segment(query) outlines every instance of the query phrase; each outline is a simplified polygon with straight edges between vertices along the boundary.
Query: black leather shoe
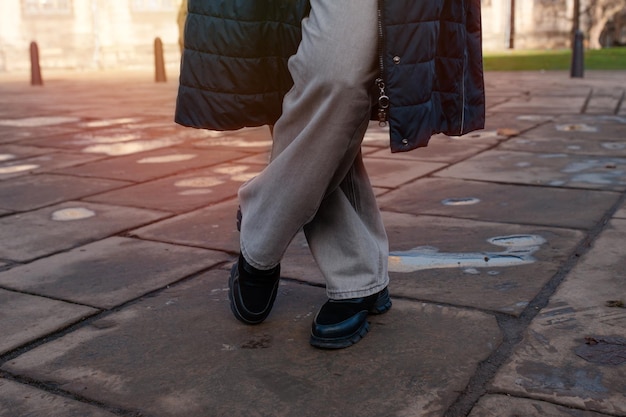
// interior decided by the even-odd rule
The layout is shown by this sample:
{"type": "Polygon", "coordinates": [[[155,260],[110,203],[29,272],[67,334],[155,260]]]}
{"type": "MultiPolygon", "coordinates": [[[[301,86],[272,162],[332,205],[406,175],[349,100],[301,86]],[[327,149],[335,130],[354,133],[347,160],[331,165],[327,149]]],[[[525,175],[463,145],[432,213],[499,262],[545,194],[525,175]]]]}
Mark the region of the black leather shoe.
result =
{"type": "Polygon", "coordinates": [[[237,319],[247,324],[258,324],[265,320],[269,314],[273,306],[278,290],[280,275],[280,264],[271,270],[265,271],[258,270],[247,263],[241,254],[237,263],[232,267],[229,280],[229,297],[231,309],[237,319]]]}
{"type": "Polygon", "coordinates": [[[366,317],[370,314],[382,314],[389,310],[392,304],[387,288],[367,297],[343,300],[329,300],[321,307],[312,324],[310,344],[318,348],[331,349],[337,349],[349,347],[363,338],[369,330],[369,324],[366,317]]]}

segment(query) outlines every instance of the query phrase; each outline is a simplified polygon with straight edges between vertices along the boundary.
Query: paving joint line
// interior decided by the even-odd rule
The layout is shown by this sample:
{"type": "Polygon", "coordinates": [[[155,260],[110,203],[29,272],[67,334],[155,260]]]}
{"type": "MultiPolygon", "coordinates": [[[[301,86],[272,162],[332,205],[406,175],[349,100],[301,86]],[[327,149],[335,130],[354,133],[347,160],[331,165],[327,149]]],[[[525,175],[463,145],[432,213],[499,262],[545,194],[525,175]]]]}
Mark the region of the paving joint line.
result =
{"type": "Polygon", "coordinates": [[[586,98],[580,111],[580,114],[585,114],[587,111],[595,89],[591,88],[586,98]]]}
{"type": "Polygon", "coordinates": [[[541,402],[551,404],[559,407],[564,408],[575,411],[588,412],[592,411],[593,413],[601,416],[614,417],[623,417],[623,414],[617,414],[599,411],[591,410],[570,405],[563,404],[557,402],[552,399],[546,398],[540,398],[532,397],[531,395],[515,394],[508,393],[504,391],[494,390],[489,390],[487,393],[491,395],[498,395],[511,397],[526,400],[541,402]]]}
{"type": "Polygon", "coordinates": [[[617,103],[613,113],[617,116],[619,113],[626,97],[626,90],[622,90],[622,93],[619,99],[618,98],[618,103],[617,103]]]}
{"type": "Polygon", "coordinates": [[[516,347],[523,339],[534,318],[549,304],[550,299],[556,292],[568,275],[579,263],[586,253],[592,249],[593,244],[604,230],[613,216],[626,201],[626,193],[622,193],[621,198],[604,215],[579,243],[553,276],[541,289],[517,318],[501,316],[496,316],[499,327],[503,335],[503,343],[491,353],[488,358],[478,364],[475,372],[464,390],[444,413],[444,417],[467,417],[478,402],[487,392],[487,385],[496,376],[497,372],[513,354],[516,347]]]}
{"type": "Polygon", "coordinates": [[[125,409],[107,404],[66,390],[59,388],[55,382],[44,382],[31,378],[14,374],[0,369],[0,378],[43,391],[49,394],[76,401],[80,403],[96,407],[112,414],[122,417],[149,417],[140,411],[125,409]]]}
{"type": "MultiPolygon", "coordinates": [[[[0,356],[0,367],[5,363],[42,345],[59,339],[90,324],[95,321],[105,318],[141,301],[148,298],[152,298],[167,290],[178,286],[194,279],[212,270],[217,270],[230,263],[230,261],[223,261],[197,271],[177,280],[128,300],[118,305],[108,308],[102,308],[86,305],[99,311],[80,318],[73,322],[65,326],[15,348],[1,355],[0,356]]],[[[45,297],[55,300],[60,300],[55,298],[45,297]]],[[[69,301],[73,304],[77,303],[69,301]]],[[[42,296],[37,294],[32,295],[42,296]]]]}

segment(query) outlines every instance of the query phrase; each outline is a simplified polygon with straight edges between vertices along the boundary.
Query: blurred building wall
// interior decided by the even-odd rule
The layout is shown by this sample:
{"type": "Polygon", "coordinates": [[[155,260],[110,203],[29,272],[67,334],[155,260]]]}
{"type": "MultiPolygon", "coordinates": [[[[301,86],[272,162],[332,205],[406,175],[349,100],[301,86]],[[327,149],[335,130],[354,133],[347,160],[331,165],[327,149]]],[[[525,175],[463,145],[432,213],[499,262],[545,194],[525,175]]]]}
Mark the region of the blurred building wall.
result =
{"type": "MultiPolygon", "coordinates": [[[[150,68],[154,63],[153,47],[155,38],[160,37],[164,44],[166,66],[177,67],[180,58],[179,29],[186,0],[0,0],[0,71],[22,71],[30,67],[29,44],[34,40],[39,45],[41,68],[93,69],[104,68],[150,68]]],[[[485,50],[552,48],[568,47],[570,42],[574,0],[482,0],[483,45],[485,50]]],[[[619,36],[623,28],[619,26],[610,40],[619,36]]]]}
{"type": "Polygon", "coordinates": [[[31,41],[37,41],[42,68],[61,68],[80,69],[149,67],[154,65],[154,41],[157,36],[163,41],[167,65],[177,65],[180,55],[178,44],[179,33],[176,17],[182,0],[0,0],[0,71],[19,71],[30,67],[29,48],[31,41]]]}

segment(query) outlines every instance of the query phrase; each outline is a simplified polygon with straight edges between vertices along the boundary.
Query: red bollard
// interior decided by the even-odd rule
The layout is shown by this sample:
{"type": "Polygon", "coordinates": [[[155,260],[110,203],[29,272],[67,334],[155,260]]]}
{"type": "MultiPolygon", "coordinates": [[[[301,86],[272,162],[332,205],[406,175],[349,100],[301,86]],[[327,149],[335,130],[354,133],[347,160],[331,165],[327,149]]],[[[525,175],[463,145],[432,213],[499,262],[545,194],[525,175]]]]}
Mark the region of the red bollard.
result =
{"type": "Polygon", "coordinates": [[[43,82],[41,74],[41,69],[39,61],[39,56],[38,45],[33,41],[30,45],[31,72],[31,85],[35,86],[42,86],[43,82]]]}
{"type": "Polygon", "coordinates": [[[165,64],[164,61],[163,45],[161,39],[157,37],[154,42],[155,66],[155,82],[166,82],[165,64]]]}

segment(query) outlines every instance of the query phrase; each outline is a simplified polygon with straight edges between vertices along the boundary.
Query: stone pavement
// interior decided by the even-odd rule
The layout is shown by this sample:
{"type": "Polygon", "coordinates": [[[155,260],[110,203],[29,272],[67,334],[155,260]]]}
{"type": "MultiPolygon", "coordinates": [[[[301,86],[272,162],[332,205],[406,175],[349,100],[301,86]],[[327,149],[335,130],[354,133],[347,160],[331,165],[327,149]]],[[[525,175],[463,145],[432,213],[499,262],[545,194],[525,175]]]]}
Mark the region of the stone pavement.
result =
{"type": "Polygon", "coordinates": [[[318,351],[307,344],[312,317],[325,299],[323,281],[301,235],[296,237],[283,262],[283,279],[275,309],[264,324],[252,327],[239,324],[231,315],[227,300],[227,275],[238,249],[235,216],[237,186],[263,169],[271,141],[266,127],[221,133],[177,127],[172,121],[177,82],[155,84],[151,73],[44,73],[44,87],[31,87],[25,77],[0,75],[0,416],[163,416],[360,416],[581,417],[626,416],[626,204],[626,72],[587,72],[585,79],[570,79],[566,73],[487,73],[488,115],[487,129],[461,138],[435,137],[429,147],[405,154],[389,154],[385,129],[372,125],[362,146],[390,236],[393,309],[388,314],[372,318],[371,334],[352,348],[339,351],[318,351]]]}

